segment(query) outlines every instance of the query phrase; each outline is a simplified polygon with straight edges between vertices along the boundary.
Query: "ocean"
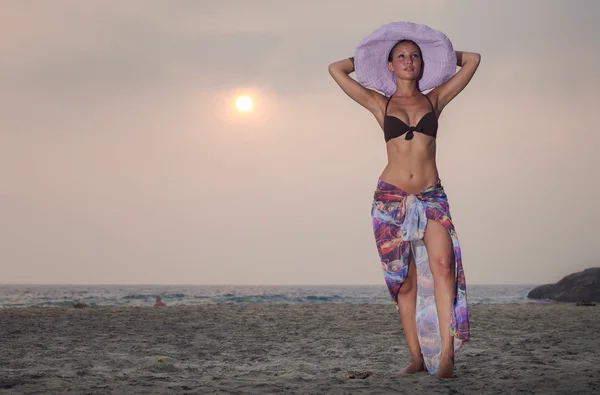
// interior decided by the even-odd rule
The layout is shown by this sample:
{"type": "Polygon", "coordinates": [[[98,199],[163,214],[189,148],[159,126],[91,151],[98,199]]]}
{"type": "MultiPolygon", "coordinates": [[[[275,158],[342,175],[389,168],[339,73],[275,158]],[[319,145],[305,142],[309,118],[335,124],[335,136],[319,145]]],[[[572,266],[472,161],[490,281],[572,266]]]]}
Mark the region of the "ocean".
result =
{"type": "MultiPolygon", "coordinates": [[[[302,304],[339,303],[346,304],[367,303],[384,304],[392,302],[385,286],[375,285],[287,286],[197,285],[0,285],[0,308],[29,307],[49,307],[70,306],[76,302],[82,302],[90,306],[153,306],[156,297],[160,297],[166,305],[185,305],[239,303],[262,304],[302,304]]],[[[527,299],[527,293],[536,285],[470,285],[467,289],[468,303],[545,303],[549,302],[527,299]]]]}

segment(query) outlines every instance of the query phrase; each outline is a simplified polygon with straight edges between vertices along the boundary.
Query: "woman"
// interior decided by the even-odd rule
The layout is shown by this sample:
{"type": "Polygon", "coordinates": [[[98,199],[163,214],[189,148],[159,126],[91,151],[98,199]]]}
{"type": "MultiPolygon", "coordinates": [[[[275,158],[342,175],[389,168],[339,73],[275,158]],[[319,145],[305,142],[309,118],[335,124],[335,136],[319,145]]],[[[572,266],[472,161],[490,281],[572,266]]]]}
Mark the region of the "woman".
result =
{"type": "MultiPolygon", "coordinates": [[[[436,164],[436,139],[439,114],[466,87],[480,64],[480,55],[472,52],[454,51],[445,36],[424,26],[407,23],[394,23],[382,27],[388,43],[388,53],[379,52],[377,56],[386,55],[387,69],[376,65],[380,58],[373,60],[373,53],[363,56],[360,60],[379,73],[389,73],[394,86],[389,97],[356,81],[349,76],[355,69],[355,57],[331,63],[329,67],[330,74],[346,94],[373,114],[383,130],[386,143],[388,162],[378,181],[372,208],[374,232],[387,286],[399,312],[412,361],[399,373],[413,373],[426,370],[440,378],[453,377],[454,353],[470,336],[466,296],[466,286],[457,236],[451,221],[447,198],[442,187],[436,164]],[[448,54],[434,54],[436,45],[425,48],[433,33],[451,51],[452,75],[435,77],[437,69],[448,54]],[[426,94],[422,94],[425,77],[429,78],[426,83],[434,88],[426,94]]],[[[365,46],[371,45],[369,40],[362,40],[365,46]]],[[[373,42],[381,43],[382,39],[372,39],[373,42]]],[[[381,81],[380,76],[371,81],[381,81]]],[[[356,66],[360,68],[358,56],[356,66]]]]}

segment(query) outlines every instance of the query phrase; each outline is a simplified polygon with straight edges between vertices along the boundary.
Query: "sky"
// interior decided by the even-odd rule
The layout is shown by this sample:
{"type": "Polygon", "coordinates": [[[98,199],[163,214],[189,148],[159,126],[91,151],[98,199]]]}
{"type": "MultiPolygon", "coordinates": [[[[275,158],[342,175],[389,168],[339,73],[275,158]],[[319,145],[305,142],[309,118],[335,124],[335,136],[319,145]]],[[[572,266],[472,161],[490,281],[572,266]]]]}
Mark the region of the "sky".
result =
{"type": "Polygon", "coordinates": [[[539,284],[555,282],[565,275],[600,264],[600,176],[600,133],[597,94],[600,88],[600,2],[593,0],[562,1],[482,0],[357,1],[353,0],[85,1],[54,1],[4,0],[0,20],[0,284],[384,284],[371,224],[370,209],[376,182],[387,162],[383,134],[374,117],[344,94],[329,75],[327,67],[331,62],[352,56],[359,40],[387,22],[399,21],[422,23],[447,34],[456,50],[479,52],[483,59],[470,85],[444,109],[437,140],[437,162],[462,249],[467,284],[539,284]],[[243,93],[252,95],[256,111],[243,116],[233,109],[234,98],[243,93]]]}

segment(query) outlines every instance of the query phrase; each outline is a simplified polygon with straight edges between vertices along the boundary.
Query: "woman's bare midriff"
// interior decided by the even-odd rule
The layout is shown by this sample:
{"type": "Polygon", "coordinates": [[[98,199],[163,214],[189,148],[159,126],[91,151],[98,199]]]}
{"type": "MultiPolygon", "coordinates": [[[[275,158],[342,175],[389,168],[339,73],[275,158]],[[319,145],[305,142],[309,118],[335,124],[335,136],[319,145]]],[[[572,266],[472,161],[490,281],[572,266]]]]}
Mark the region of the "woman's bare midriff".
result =
{"type": "Polygon", "coordinates": [[[381,175],[380,179],[386,183],[394,185],[410,194],[416,193],[424,189],[429,186],[436,184],[439,180],[439,176],[435,159],[436,149],[434,138],[415,132],[412,140],[405,140],[404,135],[386,142],[388,162],[381,175]]]}

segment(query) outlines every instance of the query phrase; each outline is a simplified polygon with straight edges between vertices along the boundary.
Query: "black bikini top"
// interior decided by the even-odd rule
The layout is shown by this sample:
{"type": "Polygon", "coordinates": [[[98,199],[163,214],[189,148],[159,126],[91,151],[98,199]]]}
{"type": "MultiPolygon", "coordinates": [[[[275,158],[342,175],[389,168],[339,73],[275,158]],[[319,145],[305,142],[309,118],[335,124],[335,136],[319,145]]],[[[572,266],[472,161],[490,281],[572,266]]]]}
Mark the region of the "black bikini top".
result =
{"type": "Polygon", "coordinates": [[[405,140],[411,140],[414,136],[414,132],[418,132],[436,138],[438,126],[438,122],[432,102],[427,95],[424,95],[431,105],[432,110],[423,116],[417,124],[416,126],[410,126],[395,116],[387,115],[387,109],[392,96],[388,99],[385,110],[384,123],[384,133],[385,141],[387,142],[392,139],[399,137],[406,133],[405,140]]]}

